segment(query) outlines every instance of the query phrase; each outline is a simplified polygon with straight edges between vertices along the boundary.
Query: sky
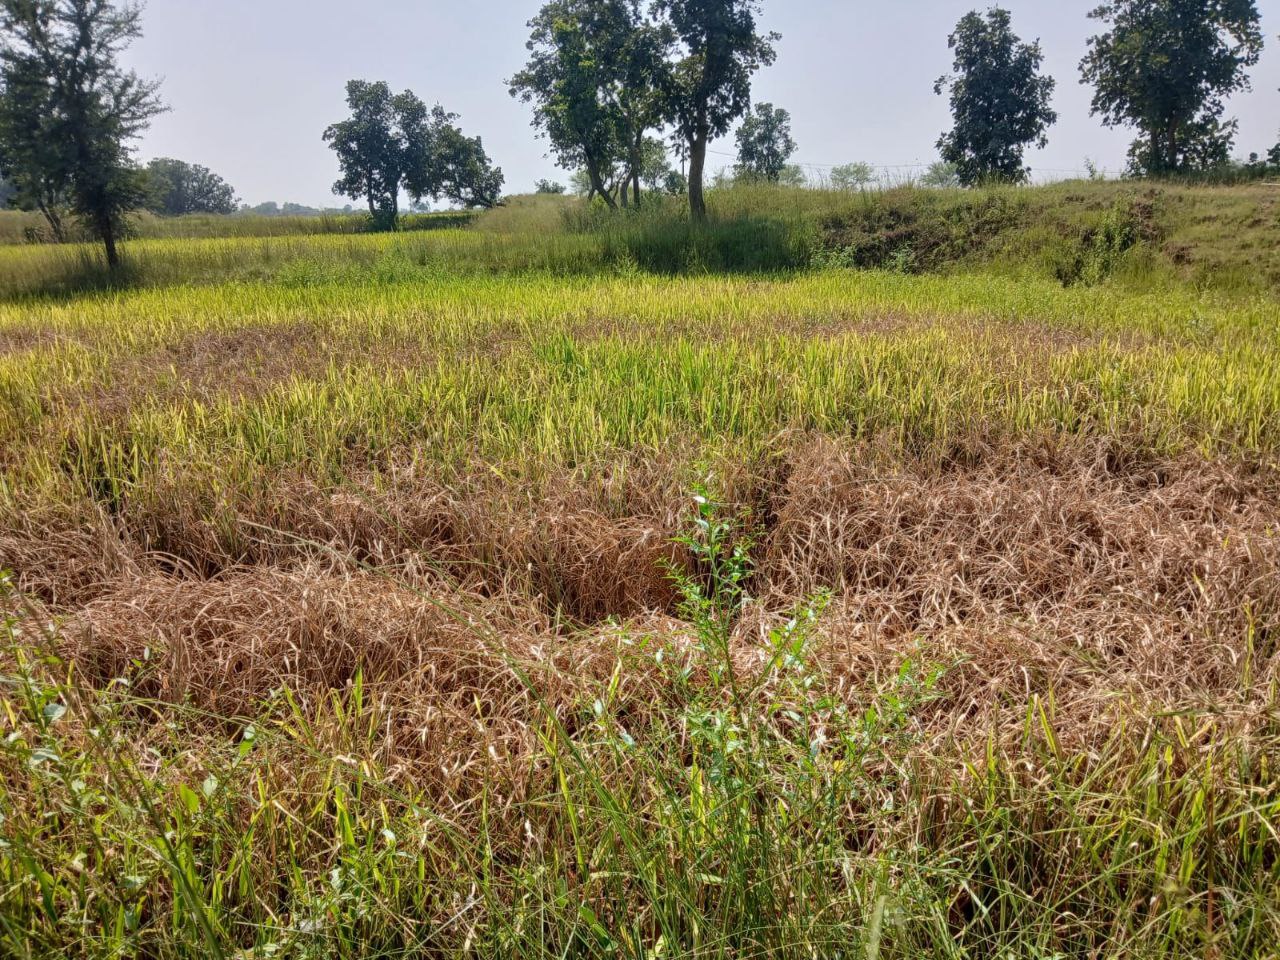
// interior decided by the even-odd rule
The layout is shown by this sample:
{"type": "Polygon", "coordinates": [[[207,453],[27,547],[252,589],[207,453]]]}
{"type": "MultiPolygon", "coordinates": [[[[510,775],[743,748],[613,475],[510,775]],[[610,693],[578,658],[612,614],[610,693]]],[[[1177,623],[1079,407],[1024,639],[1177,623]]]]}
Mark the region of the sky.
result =
{"type": "MultiPolygon", "coordinates": [[[[231,182],[242,200],[255,204],[269,200],[324,206],[344,204],[330,192],[338,168],[320,135],[329,124],[344,117],[344,84],[349,79],[385,80],[461,115],[460,125],[468,135],[482,135],[488,155],[506,171],[508,193],[528,192],[539,177],[567,181],[530,125],[530,109],[509,96],[504,82],[525,63],[526,22],[539,10],[538,0],[148,0],[143,15],[144,37],[127,53],[126,62],[144,76],[160,80],[169,112],[158,118],[138,146],[140,159],[168,156],[206,165],[231,182]]],[[[763,27],[782,33],[777,63],[756,76],[753,97],[789,109],[799,149],[794,159],[817,175],[842,162],[861,161],[883,166],[888,175],[905,176],[936,159],[936,139],[949,125],[947,101],[933,93],[933,82],[951,66],[947,38],[958,19],[976,4],[968,0],[764,0],[763,27]]],[[[1028,161],[1037,180],[1083,175],[1087,158],[1103,170],[1121,171],[1132,131],[1106,129],[1089,114],[1090,90],[1079,83],[1078,65],[1099,25],[1085,16],[1098,0],[1004,0],[1020,37],[1042,41],[1046,71],[1059,81],[1053,104],[1060,116],[1046,149],[1029,152],[1028,161]]],[[[1280,0],[1258,0],[1268,47],[1252,72],[1253,92],[1233,98],[1229,112],[1241,121],[1236,153],[1264,152],[1280,138],[1280,0]]],[[[712,168],[733,164],[733,135],[712,145],[712,168]]]]}

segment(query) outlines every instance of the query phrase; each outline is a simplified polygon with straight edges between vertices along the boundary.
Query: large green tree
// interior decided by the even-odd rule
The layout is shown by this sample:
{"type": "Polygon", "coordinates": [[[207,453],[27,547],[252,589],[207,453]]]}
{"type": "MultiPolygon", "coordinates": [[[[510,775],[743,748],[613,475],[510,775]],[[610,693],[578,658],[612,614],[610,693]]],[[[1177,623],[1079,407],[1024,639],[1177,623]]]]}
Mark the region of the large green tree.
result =
{"type": "Polygon", "coordinates": [[[366,202],[376,228],[393,230],[398,226],[400,196],[406,194],[415,201],[444,198],[465,206],[493,207],[499,200],[504,178],[501,170],[492,165],[479,138],[466,137],[456,125],[457,116],[437,105],[430,109],[410,90],[394,95],[386,83],[352,80],[347,84],[347,103],[352,115],[326,129],[324,139],[337,154],[341,175],[333,187],[335,194],[366,202]]]}
{"type": "Polygon", "coordinates": [[[177,216],[196,213],[231,214],[237,209],[235,191],[223,178],[202,165],[189,163],[171,158],[158,158],[149,162],[144,170],[146,181],[146,207],[151,211],[162,216],[177,216]]]}
{"type": "Polygon", "coordinates": [[[688,191],[691,215],[698,223],[706,219],[704,179],[708,146],[713,138],[725,135],[733,124],[750,109],[752,76],[761,68],[773,63],[776,57],[774,45],[780,38],[776,33],[761,33],[757,21],[760,10],[759,0],[654,0],[654,11],[667,17],[676,34],[682,55],[676,63],[667,103],[668,114],[689,158],[688,191]]]}
{"type": "Polygon", "coordinates": [[[1024,43],[1013,31],[1009,11],[996,7],[981,15],[976,10],[962,17],[948,41],[954,56],[953,72],[936,81],[935,93],[949,92],[954,128],[939,139],[938,147],[944,160],[954,165],[961,182],[968,185],[989,181],[1022,182],[1030,175],[1024,163],[1024,152],[1029,145],[1045,146],[1047,129],[1058,119],[1050,104],[1056,81],[1040,74],[1043,56],[1039,43],[1024,43]]]}
{"type": "Polygon", "coordinates": [[[0,163],[24,202],[42,210],[53,227],[60,217],[55,208],[64,203],[88,232],[103,242],[108,265],[119,266],[118,240],[126,233],[128,213],[140,205],[144,195],[143,179],[132,160],[130,145],[162,109],[157,85],[120,66],[119,55],[141,34],[140,9],[136,4],[109,0],[0,0],[0,163]]]}
{"type": "Polygon", "coordinates": [[[386,82],[348,81],[346,99],[351,116],[326,128],[323,138],[337,154],[341,175],[332,188],[335,194],[366,202],[376,229],[395,229],[398,223],[400,197],[409,178],[418,176],[430,147],[427,142],[428,108],[411,90],[394,95],[386,82]]]}
{"type": "Polygon", "coordinates": [[[738,150],[737,174],[740,178],[778,183],[797,147],[791,133],[791,118],[789,112],[770,103],[760,103],[744,120],[736,134],[738,150]]]}
{"type": "Polygon", "coordinates": [[[1263,43],[1255,0],[1116,0],[1092,10],[1090,17],[1106,24],[1110,30],[1089,40],[1089,52],[1081,64],[1083,82],[1095,86],[1092,109],[1109,126],[1134,126],[1141,134],[1130,150],[1131,167],[1139,174],[1167,174],[1226,163],[1236,130],[1235,120],[1223,120],[1227,96],[1249,88],[1247,69],[1258,63],[1263,43]]]}
{"type": "Polygon", "coordinates": [[[525,67],[507,82],[512,95],[534,106],[534,124],[548,140],[559,165],[567,169],[585,171],[589,195],[601,197],[607,205],[639,203],[646,162],[646,140],[662,126],[668,88],[668,53],[674,40],[670,27],[645,16],[638,0],[552,0],[528,23],[532,33],[526,47],[531,55],[525,67]]]}
{"type": "Polygon", "coordinates": [[[418,201],[426,197],[434,200],[445,199],[468,208],[492,208],[500,203],[505,178],[502,170],[493,164],[484,149],[481,137],[467,137],[455,123],[458,117],[437,105],[432,109],[429,127],[428,149],[424,156],[425,165],[417,168],[405,183],[410,193],[418,201]]]}
{"type": "Polygon", "coordinates": [[[44,217],[53,240],[61,244],[68,239],[67,222],[70,210],[70,172],[65,142],[49,137],[53,92],[41,64],[31,61],[5,63],[0,82],[0,166],[12,188],[11,203],[23,210],[38,212],[44,217]]]}

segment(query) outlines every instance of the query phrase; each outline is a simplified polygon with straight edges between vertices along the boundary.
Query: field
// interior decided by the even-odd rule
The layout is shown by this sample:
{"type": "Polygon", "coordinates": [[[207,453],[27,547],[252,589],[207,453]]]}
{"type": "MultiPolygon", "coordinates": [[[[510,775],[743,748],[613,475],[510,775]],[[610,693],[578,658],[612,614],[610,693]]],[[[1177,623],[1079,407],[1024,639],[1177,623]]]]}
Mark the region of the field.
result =
{"type": "Polygon", "coordinates": [[[835,957],[839,958],[1276,957],[1280,917],[1280,188],[1069,184],[1037,189],[844,195],[737,188],[713,194],[714,224],[694,230],[668,207],[612,219],[560,199],[516,202],[463,228],[398,234],[160,235],[131,243],[124,274],[110,278],[87,247],[0,246],[0,567],[6,572],[0,669],[0,952],[13,957],[835,957]]]}

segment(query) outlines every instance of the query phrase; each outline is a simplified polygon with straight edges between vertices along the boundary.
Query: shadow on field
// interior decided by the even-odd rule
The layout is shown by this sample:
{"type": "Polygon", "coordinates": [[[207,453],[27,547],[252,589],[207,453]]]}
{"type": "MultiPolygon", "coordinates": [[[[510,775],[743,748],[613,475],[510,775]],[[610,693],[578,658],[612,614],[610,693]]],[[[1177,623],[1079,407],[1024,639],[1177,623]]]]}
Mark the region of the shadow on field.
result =
{"type": "Polygon", "coordinates": [[[669,275],[713,273],[762,273],[799,270],[810,266],[813,247],[796,223],[773,219],[751,217],[715,222],[702,227],[682,220],[667,221],[647,220],[603,233],[603,258],[606,263],[616,265],[634,264],[636,268],[647,272],[669,275]]]}
{"type": "Polygon", "coordinates": [[[125,245],[122,264],[111,270],[99,250],[88,246],[36,248],[14,257],[0,272],[0,301],[63,300],[141,288],[245,282],[297,285],[360,284],[395,285],[442,277],[537,273],[564,276],[612,275],[639,272],[670,276],[714,274],[764,274],[800,271],[812,265],[815,242],[801,221],[749,216],[696,225],[684,219],[638,214],[545,231],[436,231],[430,237],[419,231],[370,236],[341,243],[307,242],[305,238],[253,238],[219,243],[216,247],[192,246],[179,242],[167,247],[125,245]]]}

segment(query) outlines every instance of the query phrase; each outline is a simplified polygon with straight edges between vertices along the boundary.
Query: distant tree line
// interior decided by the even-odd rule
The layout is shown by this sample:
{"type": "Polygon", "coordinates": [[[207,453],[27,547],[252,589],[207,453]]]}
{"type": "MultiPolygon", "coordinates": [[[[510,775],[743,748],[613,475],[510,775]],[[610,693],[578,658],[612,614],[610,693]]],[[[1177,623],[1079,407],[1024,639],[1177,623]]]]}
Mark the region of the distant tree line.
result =
{"type": "Polygon", "coordinates": [[[209,214],[229,214],[238,210],[235,190],[219,176],[203,166],[168,158],[159,158],[151,161],[144,169],[145,208],[158,215],[175,216],[200,213],[209,214]]]}
{"type": "MultiPolygon", "coordinates": [[[[734,180],[804,184],[804,172],[789,161],[797,149],[788,112],[771,104],[751,105],[751,78],[774,60],[777,36],[758,31],[759,0],[550,0],[530,23],[529,63],[507,83],[511,94],[534,107],[534,123],[578,193],[615,208],[641,203],[642,185],[657,184],[644,171],[667,163],[663,134],[688,166],[688,181],[672,176],[668,186],[687,191],[694,219],[705,217],[703,193],[707,142],[738,124],[734,180]]],[[[1263,44],[1256,0],[1115,0],[1088,13],[1106,29],[1091,38],[1080,68],[1082,81],[1095,88],[1091,111],[1107,125],[1133,127],[1138,135],[1128,155],[1130,176],[1163,176],[1211,170],[1228,164],[1238,127],[1224,116],[1226,98],[1249,87],[1248,70],[1257,63],[1263,44]]],[[[917,181],[930,186],[964,186],[1029,180],[1026,150],[1045,146],[1058,115],[1051,105],[1057,82],[1044,73],[1041,44],[1018,38],[1008,9],[966,13],[948,39],[955,60],[951,72],[935,82],[936,93],[949,95],[954,124],[938,141],[940,157],[917,181]]],[[[855,163],[832,168],[828,182],[837,189],[862,189],[881,180],[874,167],[855,163]]],[[[1264,157],[1251,156],[1245,170],[1280,170],[1279,144],[1264,157]]]]}
{"type": "MultiPolygon", "coordinates": [[[[569,176],[569,185],[540,181],[539,193],[577,192],[610,208],[639,206],[647,193],[685,194],[693,221],[705,220],[708,145],[736,128],[735,180],[804,184],[788,111],[769,103],[752,104],[752,78],[775,61],[779,36],[759,28],[762,0],[548,0],[529,24],[528,61],[506,84],[510,94],[533,108],[533,123],[569,176]]],[[[68,238],[68,222],[101,242],[109,265],[116,266],[132,212],[145,209],[164,216],[242,212],[232,187],[205,166],[163,157],[141,166],[133,157],[136,140],[163,109],[157,84],[121,66],[121,55],[141,34],[141,7],[130,0],[0,0],[0,204],[40,212],[55,240],[68,238]]],[[[1080,65],[1081,81],[1094,89],[1091,110],[1107,126],[1134,129],[1128,172],[1136,176],[1168,176],[1220,168],[1229,163],[1239,126],[1225,113],[1228,97],[1250,88],[1249,70],[1259,62],[1264,40],[1256,0],[1110,0],[1087,14],[1101,26],[1080,65]]],[[[431,201],[483,208],[500,204],[504,179],[478,138],[462,132],[456,115],[382,83],[354,79],[346,86],[349,116],[323,131],[340,167],[335,193],[366,205],[376,227],[395,229],[403,198],[414,211],[431,201]]],[[[937,143],[942,158],[919,181],[938,186],[1026,181],[1026,149],[1045,146],[1058,113],[1051,107],[1056,80],[1044,75],[1041,46],[1018,38],[1008,9],[966,13],[949,36],[953,69],[934,84],[936,93],[949,96],[954,125],[937,143]]],[[[841,189],[862,189],[878,181],[876,168],[856,162],[831,169],[830,184],[841,189]]],[[[1280,145],[1248,159],[1246,172],[1280,172],[1280,145]]],[[[288,204],[250,208],[267,215],[293,212],[288,204]]]]}

